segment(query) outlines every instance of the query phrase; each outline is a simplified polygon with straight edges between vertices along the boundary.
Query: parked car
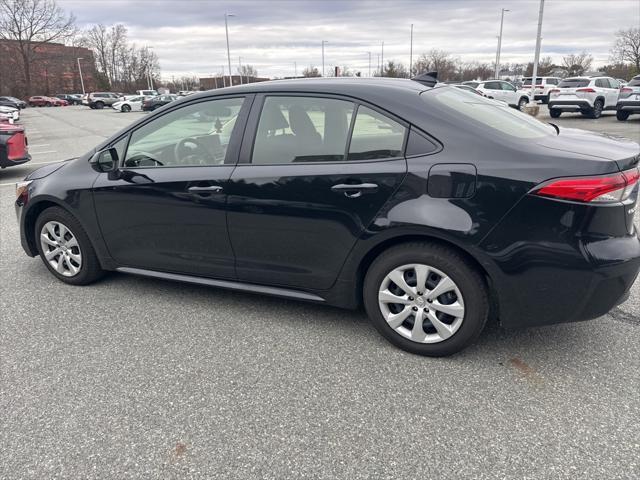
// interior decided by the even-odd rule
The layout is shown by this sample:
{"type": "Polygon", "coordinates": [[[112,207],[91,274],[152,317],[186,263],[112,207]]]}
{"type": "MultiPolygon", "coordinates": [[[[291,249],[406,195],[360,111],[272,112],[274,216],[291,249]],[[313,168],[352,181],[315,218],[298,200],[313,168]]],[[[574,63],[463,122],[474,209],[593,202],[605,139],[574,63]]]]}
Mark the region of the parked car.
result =
{"type": "Polygon", "coordinates": [[[631,78],[633,79],[624,87],[620,90],[616,110],[616,118],[621,121],[626,121],[631,114],[640,114],[640,75],[631,78]]]}
{"type": "Polygon", "coordinates": [[[604,110],[616,110],[619,91],[619,82],[611,77],[594,76],[592,77],[573,77],[562,80],[556,89],[550,90],[550,99],[548,104],[550,116],[557,119],[564,112],[579,112],[583,115],[595,119],[599,118],[604,110]]]}
{"type": "Polygon", "coordinates": [[[20,119],[20,109],[13,107],[0,105],[0,121],[5,121],[10,123],[14,123],[20,119]]]}
{"type": "Polygon", "coordinates": [[[50,100],[53,106],[59,107],[60,106],[67,106],[70,104],[69,103],[66,99],[62,99],[57,97],[48,97],[50,100]]]}
{"type": "Polygon", "coordinates": [[[157,90],[149,89],[145,90],[138,90],[136,91],[137,95],[142,96],[157,96],[158,94],[157,90]]]}
{"type": "Polygon", "coordinates": [[[549,92],[557,87],[561,80],[559,77],[553,77],[537,76],[535,84],[532,88],[532,77],[524,77],[523,82],[522,89],[528,92],[530,97],[534,100],[538,100],[545,104],[547,104],[549,100],[549,92]]]}
{"type": "Polygon", "coordinates": [[[22,109],[26,108],[27,104],[26,102],[15,97],[9,96],[0,96],[0,105],[4,106],[8,106],[20,109],[22,109]]]}
{"type": "Polygon", "coordinates": [[[152,111],[174,101],[178,99],[177,95],[170,94],[166,95],[160,95],[146,98],[142,103],[142,111],[152,111]]]}
{"type": "Polygon", "coordinates": [[[142,102],[147,97],[141,96],[128,96],[129,98],[117,102],[112,105],[113,109],[123,112],[138,111],[142,111],[142,102]]]}
{"type": "Polygon", "coordinates": [[[30,107],[41,107],[43,106],[50,107],[55,105],[56,101],[46,96],[32,96],[28,99],[28,103],[30,107]]]}
{"type": "Polygon", "coordinates": [[[120,100],[118,94],[109,92],[93,92],[86,95],[86,98],[83,98],[82,103],[88,106],[93,109],[102,109],[106,106],[110,106],[120,100]]]}
{"type": "Polygon", "coordinates": [[[0,168],[5,168],[22,164],[32,160],[28,152],[27,140],[24,127],[19,125],[12,125],[8,123],[0,123],[0,168]]]}
{"type": "Polygon", "coordinates": [[[55,97],[59,99],[66,100],[67,104],[74,105],[81,105],[82,101],[82,99],[81,98],[71,94],[56,94],[55,97]]]}
{"type": "Polygon", "coordinates": [[[522,110],[526,104],[530,102],[531,98],[529,93],[525,91],[515,89],[517,88],[508,82],[500,80],[486,80],[488,81],[472,82],[463,82],[463,85],[471,86],[487,98],[503,101],[510,106],[522,110]]]}
{"type": "Polygon", "coordinates": [[[474,94],[421,78],[409,79],[317,79],[264,82],[204,92],[170,103],[161,113],[145,116],[77,159],[46,166],[28,175],[18,186],[16,205],[22,246],[29,256],[39,256],[54,277],[73,286],[95,282],[107,270],[273,295],[349,308],[363,304],[374,326],[389,341],[408,352],[437,356],[456,353],[480,335],[490,312],[498,312],[504,327],[523,327],[598,318],[625,300],[640,268],[640,242],[633,220],[638,193],[640,146],[631,141],[573,129],[558,128],[474,94]]]}

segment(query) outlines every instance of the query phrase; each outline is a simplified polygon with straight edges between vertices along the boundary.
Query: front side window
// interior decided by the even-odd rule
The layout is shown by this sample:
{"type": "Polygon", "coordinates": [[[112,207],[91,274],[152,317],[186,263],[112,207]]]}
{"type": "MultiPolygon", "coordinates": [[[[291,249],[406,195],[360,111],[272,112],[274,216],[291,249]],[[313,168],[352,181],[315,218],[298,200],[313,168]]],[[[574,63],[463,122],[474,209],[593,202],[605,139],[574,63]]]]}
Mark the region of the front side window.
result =
{"type": "Polygon", "coordinates": [[[123,165],[132,168],[140,167],[195,166],[220,165],[225,161],[227,150],[238,115],[243,103],[244,98],[231,98],[206,101],[184,106],[159,117],[136,130],[132,134],[123,165]]]}
{"type": "Polygon", "coordinates": [[[516,88],[512,85],[506,82],[501,82],[502,88],[503,90],[508,91],[516,91],[516,88]]]}
{"type": "Polygon", "coordinates": [[[490,90],[501,90],[501,87],[499,82],[487,82],[484,84],[484,88],[490,90]]]}
{"type": "Polygon", "coordinates": [[[347,101],[327,98],[294,96],[290,97],[280,96],[271,96],[266,98],[261,112],[252,155],[252,164],[278,164],[298,162],[328,162],[344,160],[350,123],[354,108],[354,103],[347,101]]]}
{"type": "Polygon", "coordinates": [[[402,156],[404,141],[407,129],[399,123],[365,106],[359,106],[356,117],[349,149],[348,160],[368,160],[390,158],[402,156]]]}

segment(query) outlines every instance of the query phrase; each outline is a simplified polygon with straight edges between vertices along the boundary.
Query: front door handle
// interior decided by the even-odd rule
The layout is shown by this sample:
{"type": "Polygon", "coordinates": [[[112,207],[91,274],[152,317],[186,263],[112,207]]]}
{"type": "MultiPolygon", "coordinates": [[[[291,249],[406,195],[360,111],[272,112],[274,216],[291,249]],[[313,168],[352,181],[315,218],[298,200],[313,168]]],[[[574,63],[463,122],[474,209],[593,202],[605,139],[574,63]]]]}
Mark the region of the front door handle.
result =
{"type": "Polygon", "coordinates": [[[188,188],[189,193],[199,194],[202,193],[220,193],[223,191],[223,187],[219,186],[209,186],[203,187],[193,186],[188,188]]]}
{"type": "Polygon", "coordinates": [[[376,191],[378,189],[378,185],[373,183],[363,183],[361,184],[337,184],[332,186],[331,190],[335,192],[343,192],[346,197],[352,198],[356,198],[360,197],[363,193],[376,191]]]}

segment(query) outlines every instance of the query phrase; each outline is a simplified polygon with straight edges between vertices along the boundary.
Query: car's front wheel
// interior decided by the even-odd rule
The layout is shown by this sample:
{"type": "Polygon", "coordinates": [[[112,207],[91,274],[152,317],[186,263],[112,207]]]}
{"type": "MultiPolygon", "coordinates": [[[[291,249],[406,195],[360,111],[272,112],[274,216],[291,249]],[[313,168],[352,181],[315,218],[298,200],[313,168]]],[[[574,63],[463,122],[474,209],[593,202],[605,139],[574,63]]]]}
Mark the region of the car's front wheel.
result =
{"type": "Polygon", "coordinates": [[[453,354],[468,346],[478,337],[486,322],[489,311],[489,296],[487,286],[483,276],[455,251],[443,246],[426,243],[410,243],[391,248],[379,256],[370,267],[365,277],[363,294],[365,307],[374,327],[391,343],[408,352],[428,356],[445,356],[453,354]]]}
{"type": "Polygon", "coordinates": [[[104,103],[102,102],[96,102],[95,107],[97,109],[103,109],[104,107],[104,103]]]}
{"type": "Polygon", "coordinates": [[[121,111],[126,113],[131,111],[131,107],[129,105],[125,104],[121,106],[121,111]]]}
{"type": "Polygon", "coordinates": [[[52,207],[43,211],[37,219],[35,228],[36,242],[40,256],[45,265],[54,276],[63,282],[75,285],[85,285],[93,282],[102,276],[103,272],[92,245],[85,231],[76,219],[64,209],[57,207],[52,207]]]}
{"type": "Polygon", "coordinates": [[[619,110],[616,112],[616,116],[617,120],[621,121],[625,121],[629,118],[630,114],[630,112],[628,111],[619,110]]]}
{"type": "Polygon", "coordinates": [[[520,111],[524,111],[524,109],[529,102],[528,103],[528,98],[524,97],[523,97],[519,100],[518,104],[518,108],[520,111]]]}
{"type": "Polygon", "coordinates": [[[552,108],[548,110],[551,117],[552,118],[558,118],[561,116],[562,112],[561,110],[552,108]]]}

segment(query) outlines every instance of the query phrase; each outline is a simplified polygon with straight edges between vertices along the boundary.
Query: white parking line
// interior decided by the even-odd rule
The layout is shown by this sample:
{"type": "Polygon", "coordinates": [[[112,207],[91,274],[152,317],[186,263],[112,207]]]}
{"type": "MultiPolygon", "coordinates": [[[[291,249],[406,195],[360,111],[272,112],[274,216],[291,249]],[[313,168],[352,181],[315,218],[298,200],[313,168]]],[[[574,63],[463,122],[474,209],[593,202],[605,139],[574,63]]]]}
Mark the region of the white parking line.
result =
{"type": "Polygon", "coordinates": [[[11,182],[7,183],[0,183],[0,187],[5,186],[15,186],[16,182],[11,182]]]}
{"type": "Polygon", "coordinates": [[[57,153],[57,151],[53,150],[48,150],[50,151],[45,151],[29,152],[32,154],[44,154],[53,153],[57,153]]]}
{"type": "Polygon", "coordinates": [[[29,145],[29,148],[35,148],[39,147],[50,146],[50,144],[37,144],[35,145],[29,145]]]}

